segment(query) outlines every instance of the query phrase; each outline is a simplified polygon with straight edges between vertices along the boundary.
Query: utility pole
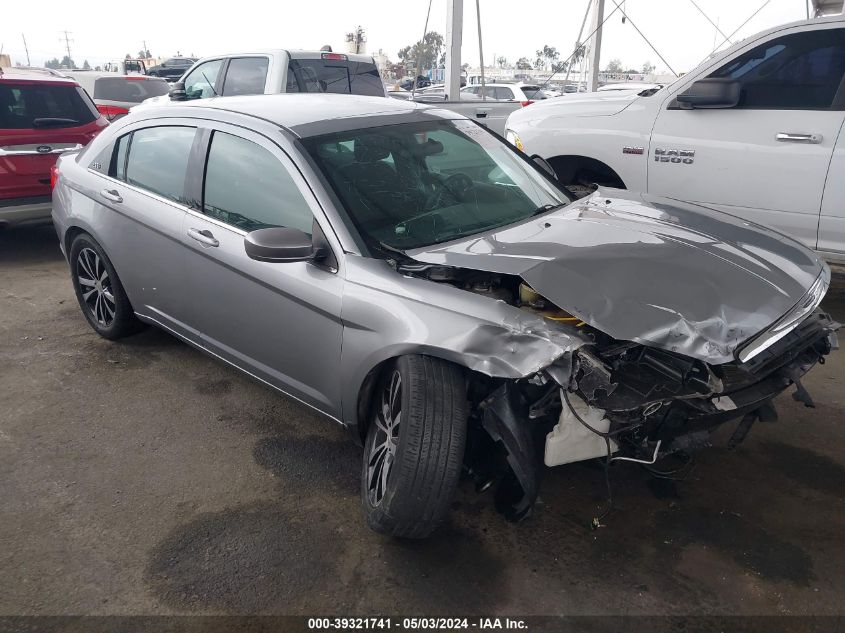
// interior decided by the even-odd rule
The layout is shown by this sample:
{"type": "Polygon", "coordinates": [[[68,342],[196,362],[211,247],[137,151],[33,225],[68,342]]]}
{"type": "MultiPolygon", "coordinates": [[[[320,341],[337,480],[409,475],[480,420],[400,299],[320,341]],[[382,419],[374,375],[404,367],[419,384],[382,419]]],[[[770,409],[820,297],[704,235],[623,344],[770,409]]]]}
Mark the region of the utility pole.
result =
{"type": "Polygon", "coordinates": [[[588,91],[595,92],[598,87],[598,78],[600,63],[602,36],[602,25],[603,21],[605,0],[595,0],[592,24],[594,33],[590,47],[589,70],[588,91]]]}
{"type": "Polygon", "coordinates": [[[72,62],[72,57],[71,53],[70,42],[75,41],[69,37],[70,33],[66,30],[61,32],[64,34],[64,38],[59,38],[60,40],[64,39],[65,45],[66,45],[67,55],[69,62],[72,62]]]}
{"type": "Polygon", "coordinates": [[[445,87],[448,100],[460,101],[461,61],[461,53],[463,22],[463,0],[447,0],[446,51],[445,87]]]}
{"type": "Polygon", "coordinates": [[[142,40],[143,50],[142,48],[143,53],[144,53],[142,57],[146,58],[147,48],[146,41],[144,40],[142,40]]]}
{"type": "Polygon", "coordinates": [[[28,50],[28,48],[24,33],[22,33],[22,37],[24,46],[26,52],[27,60],[27,66],[31,66],[30,58],[28,50]]]}

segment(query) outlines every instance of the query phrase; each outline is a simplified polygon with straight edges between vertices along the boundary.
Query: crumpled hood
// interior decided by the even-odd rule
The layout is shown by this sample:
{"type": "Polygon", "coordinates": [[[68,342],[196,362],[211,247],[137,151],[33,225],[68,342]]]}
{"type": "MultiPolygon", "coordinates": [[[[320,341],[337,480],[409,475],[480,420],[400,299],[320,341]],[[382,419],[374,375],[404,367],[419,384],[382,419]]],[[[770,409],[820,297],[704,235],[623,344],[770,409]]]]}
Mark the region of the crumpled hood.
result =
{"type": "Polygon", "coordinates": [[[769,326],[791,308],[804,295],[826,266],[813,252],[796,241],[755,224],[701,206],[620,190],[606,189],[558,210],[522,223],[439,246],[408,251],[408,255],[419,261],[518,276],[555,304],[616,339],[634,341],[681,353],[714,364],[730,362],[738,345],[769,326]]]}

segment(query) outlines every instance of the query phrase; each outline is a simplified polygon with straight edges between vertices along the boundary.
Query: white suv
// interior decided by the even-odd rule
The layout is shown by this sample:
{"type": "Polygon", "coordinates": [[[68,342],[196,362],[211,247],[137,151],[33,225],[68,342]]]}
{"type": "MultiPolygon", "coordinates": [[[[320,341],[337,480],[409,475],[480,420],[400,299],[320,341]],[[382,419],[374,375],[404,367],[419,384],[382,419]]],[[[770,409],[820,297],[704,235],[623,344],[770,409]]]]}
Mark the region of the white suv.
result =
{"type": "MultiPolygon", "coordinates": [[[[523,106],[548,98],[540,85],[534,84],[485,83],[486,96],[495,100],[517,101],[521,102],[523,106]]],[[[482,85],[473,85],[462,89],[461,93],[468,93],[480,96],[482,95],[482,85]]]]}

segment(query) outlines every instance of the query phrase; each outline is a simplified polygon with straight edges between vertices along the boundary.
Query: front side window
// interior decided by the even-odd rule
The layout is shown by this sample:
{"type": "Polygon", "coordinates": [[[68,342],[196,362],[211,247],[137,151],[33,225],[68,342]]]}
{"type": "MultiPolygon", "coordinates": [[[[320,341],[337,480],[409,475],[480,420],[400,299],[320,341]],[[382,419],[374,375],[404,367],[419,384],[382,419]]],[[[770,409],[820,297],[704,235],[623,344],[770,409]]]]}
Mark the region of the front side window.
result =
{"type": "Polygon", "coordinates": [[[304,144],[333,188],[355,226],[367,242],[376,249],[383,245],[405,250],[447,241],[520,221],[568,202],[568,196],[507,145],[476,124],[465,120],[410,123],[362,129],[305,139],[304,144]]]}
{"type": "Polygon", "coordinates": [[[258,144],[236,136],[216,131],[212,138],[206,167],[203,202],[203,211],[206,215],[247,232],[268,227],[285,227],[299,229],[308,234],[312,231],[313,215],[309,206],[288,171],[276,156],[258,144]]]}
{"type": "MultiPolygon", "coordinates": [[[[147,190],[174,201],[185,204],[185,178],[189,161],[189,157],[195,134],[195,127],[163,126],[137,130],[123,138],[128,139],[128,156],[125,162],[125,172],[122,179],[128,183],[147,190]]],[[[119,144],[116,156],[116,177],[120,178],[120,154],[125,151],[119,144]]]]}
{"type": "Polygon", "coordinates": [[[263,94],[268,70],[269,61],[267,57],[251,57],[247,58],[235,58],[230,60],[226,74],[223,92],[225,96],[263,94]]]}
{"type": "Polygon", "coordinates": [[[831,109],[845,71],[845,29],[825,29],[793,34],[771,40],[735,58],[711,74],[710,78],[724,79],[738,81],[742,89],[739,107],[750,109],[831,109]]]}
{"type": "Polygon", "coordinates": [[[223,60],[213,60],[197,66],[184,80],[186,97],[188,100],[195,99],[209,98],[220,94],[218,83],[218,79],[223,62],[223,60]]]}

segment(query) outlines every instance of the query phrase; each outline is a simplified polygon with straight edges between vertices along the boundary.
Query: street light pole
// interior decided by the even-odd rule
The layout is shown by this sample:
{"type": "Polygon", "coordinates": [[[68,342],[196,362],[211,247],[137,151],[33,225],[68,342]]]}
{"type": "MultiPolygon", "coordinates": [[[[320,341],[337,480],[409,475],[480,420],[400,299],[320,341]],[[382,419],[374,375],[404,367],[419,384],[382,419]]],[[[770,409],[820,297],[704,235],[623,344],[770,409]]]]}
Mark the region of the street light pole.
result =
{"type": "Polygon", "coordinates": [[[461,61],[461,53],[463,18],[463,0],[447,0],[446,52],[445,87],[448,99],[456,101],[460,99],[461,61]]]}

